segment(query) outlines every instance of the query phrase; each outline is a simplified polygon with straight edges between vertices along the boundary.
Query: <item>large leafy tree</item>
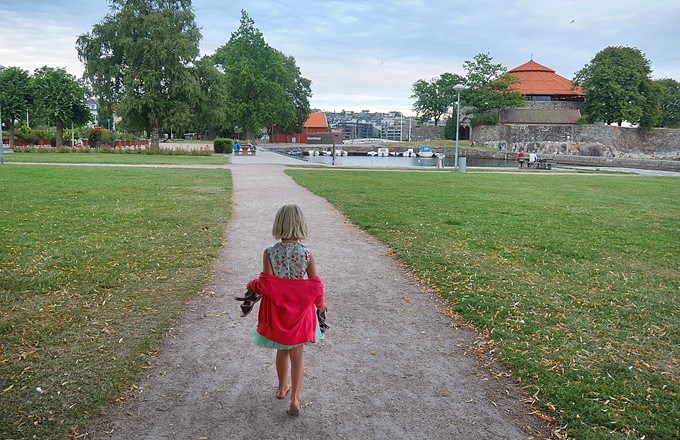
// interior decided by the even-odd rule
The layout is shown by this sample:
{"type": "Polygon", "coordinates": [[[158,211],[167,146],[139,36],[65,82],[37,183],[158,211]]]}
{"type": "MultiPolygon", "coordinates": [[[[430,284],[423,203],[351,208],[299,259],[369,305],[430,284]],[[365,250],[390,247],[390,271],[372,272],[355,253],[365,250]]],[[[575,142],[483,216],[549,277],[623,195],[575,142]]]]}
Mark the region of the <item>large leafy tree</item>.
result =
{"type": "Polygon", "coordinates": [[[300,131],[310,111],[309,98],[311,96],[310,81],[302,77],[293,57],[287,56],[267,44],[263,36],[245,10],[242,10],[239,29],[231,35],[230,40],[223,46],[217,49],[213,56],[213,60],[218,69],[223,72],[226,97],[229,104],[226,114],[230,130],[244,130],[247,138],[254,139],[256,130],[276,125],[282,131],[291,132],[300,131]]]}
{"type": "Polygon", "coordinates": [[[661,93],[660,105],[661,109],[661,117],[657,124],[658,127],[675,128],[680,128],[680,82],[669,78],[653,81],[660,87],[661,93]]]}
{"type": "Polygon", "coordinates": [[[199,53],[200,34],[190,0],[110,0],[110,13],[87,34],[80,36],[77,41],[77,48],[80,60],[85,63],[85,76],[91,83],[98,97],[114,106],[116,113],[122,117],[126,126],[132,129],[151,131],[151,144],[158,147],[160,127],[174,123],[190,120],[197,107],[204,101],[194,65],[199,53]]]}
{"type": "Polygon", "coordinates": [[[493,59],[489,53],[480,53],[475,56],[473,60],[465,61],[463,66],[466,71],[465,83],[466,89],[461,92],[461,99],[466,107],[476,116],[481,115],[495,109],[520,106],[525,102],[525,97],[514,87],[519,81],[517,77],[507,73],[507,69],[501,63],[493,64],[493,59]]]}
{"type": "Polygon", "coordinates": [[[9,132],[9,142],[10,148],[14,148],[15,144],[15,120],[21,120],[33,102],[33,95],[30,74],[26,71],[17,67],[10,67],[0,71],[0,113],[2,116],[2,121],[7,125],[9,132]]]}
{"type": "Polygon", "coordinates": [[[654,127],[661,115],[659,111],[660,101],[660,89],[654,85],[651,79],[651,70],[650,63],[639,49],[628,47],[618,47],[610,46],[601,51],[587,64],[574,75],[573,83],[582,87],[585,94],[585,99],[583,105],[583,111],[590,122],[601,121],[608,123],[617,123],[621,125],[624,120],[647,128],[654,127]]]}
{"type": "Polygon", "coordinates": [[[448,112],[449,108],[454,104],[457,98],[457,93],[453,87],[457,84],[465,83],[465,79],[459,75],[453,74],[447,72],[429,81],[421,79],[415,82],[412,87],[413,94],[411,96],[414,101],[413,108],[421,122],[433,119],[435,125],[438,125],[441,116],[448,112]]]}
{"type": "Polygon", "coordinates": [[[183,124],[179,121],[174,123],[174,127],[188,128],[192,127],[199,132],[219,132],[227,125],[226,114],[226,110],[229,105],[224,88],[224,83],[223,74],[216,69],[210,56],[206,56],[196,63],[196,71],[202,96],[206,97],[205,102],[210,105],[202,105],[198,107],[192,119],[183,124]]]}
{"type": "Polygon", "coordinates": [[[82,125],[90,120],[90,110],[85,104],[90,91],[74,77],[63,69],[45,67],[35,70],[33,77],[35,94],[35,101],[38,113],[43,118],[54,122],[56,129],[56,145],[60,147],[63,143],[63,134],[64,128],[67,124],[82,125]]]}

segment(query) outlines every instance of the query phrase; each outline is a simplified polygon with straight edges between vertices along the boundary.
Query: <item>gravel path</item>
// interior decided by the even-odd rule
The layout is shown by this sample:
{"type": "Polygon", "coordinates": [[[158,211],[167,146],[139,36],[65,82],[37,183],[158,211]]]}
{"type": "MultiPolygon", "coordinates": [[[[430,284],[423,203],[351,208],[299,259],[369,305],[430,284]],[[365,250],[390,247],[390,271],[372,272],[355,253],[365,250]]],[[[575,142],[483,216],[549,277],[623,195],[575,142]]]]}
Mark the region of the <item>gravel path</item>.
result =
{"type": "Polygon", "coordinates": [[[523,402],[517,386],[501,373],[497,365],[483,365],[475,353],[483,341],[476,332],[459,325],[443,314],[441,300],[428,293],[387,254],[387,248],[346,221],[332,205],[295,184],[283,171],[284,166],[271,163],[264,153],[258,160],[241,160],[229,166],[234,176],[233,217],[225,233],[224,245],[214,267],[212,279],[204,294],[192,301],[165,341],[153,367],[122,406],[111,406],[89,429],[88,438],[153,439],[525,439],[537,430],[547,437],[550,432],[523,402]],[[306,243],[313,253],[326,288],[329,330],[325,342],[306,348],[301,416],[287,416],[288,400],[277,400],[274,352],[256,347],[251,340],[250,329],[256,321],[256,312],[242,319],[234,296],[243,293],[246,282],[260,273],[262,249],[272,244],[271,223],[278,208],[285,203],[296,203],[303,207],[312,231],[306,243]]]}

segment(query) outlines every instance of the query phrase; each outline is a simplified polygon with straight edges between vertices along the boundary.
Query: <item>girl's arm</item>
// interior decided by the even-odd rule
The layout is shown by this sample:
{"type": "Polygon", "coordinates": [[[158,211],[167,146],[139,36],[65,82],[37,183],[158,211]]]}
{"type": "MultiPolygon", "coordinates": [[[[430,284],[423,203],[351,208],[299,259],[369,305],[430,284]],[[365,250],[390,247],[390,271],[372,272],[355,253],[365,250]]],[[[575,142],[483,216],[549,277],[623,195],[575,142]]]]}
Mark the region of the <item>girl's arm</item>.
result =
{"type": "MultiPolygon", "coordinates": [[[[307,273],[308,279],[314,278],[318,275],[316,269],[315,261],[312,255],[310,253],[310,257],[307,269],[307,273]]],[[[322,301],[322,305],[320,307],[316,307],[322,312],[327,312],[328,308],[322,301]]]]}
{"type": "Polygon", "coordinates": [[[263,254],[263,272],[269,275],[273,275],[273,270],[269,257],[267,250],[265,250],[263,254]]]}
{"type": "Polygon", "coordinates": [[[318,275],[316,269],[315,261],[313,257],[314,256],[310,254],[309,259],[309,261],[307,269],[307,275],[308,279],[314,278],[318,275]]]}

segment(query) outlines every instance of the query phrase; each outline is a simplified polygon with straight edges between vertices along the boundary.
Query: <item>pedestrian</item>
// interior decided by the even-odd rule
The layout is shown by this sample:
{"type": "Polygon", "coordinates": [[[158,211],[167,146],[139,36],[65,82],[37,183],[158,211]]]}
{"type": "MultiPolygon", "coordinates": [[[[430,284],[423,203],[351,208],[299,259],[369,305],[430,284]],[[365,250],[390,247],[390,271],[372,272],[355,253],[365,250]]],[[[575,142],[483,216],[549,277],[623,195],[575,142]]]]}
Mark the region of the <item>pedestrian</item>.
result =
{"type": "Polygon", "coordinates": [[[276,350],[276,369],[278,380],[277,399],[283,399],[290,390],[291,395],[288,414],[296,416],[300,411],[300,396],[304,373],[304,346],[321,341],[322,335],[315,308],[321,313],[326,313],[327,307],[324,303],[323,283],[317,273],[315,261],[308,249],[300,242],[308,237],[308,227],[303,213],[300,207],[294,204],[288,204],[281,207],[276,214],[271,234],[281,241],[266,249],[263,254],[263,269],[259,277],[248,282],[248,288],[262,296],[257,323],[252,329],[255,345],[276,350]],[[291,384],[288,380],[288,369],[290,361],[291,384]]]}

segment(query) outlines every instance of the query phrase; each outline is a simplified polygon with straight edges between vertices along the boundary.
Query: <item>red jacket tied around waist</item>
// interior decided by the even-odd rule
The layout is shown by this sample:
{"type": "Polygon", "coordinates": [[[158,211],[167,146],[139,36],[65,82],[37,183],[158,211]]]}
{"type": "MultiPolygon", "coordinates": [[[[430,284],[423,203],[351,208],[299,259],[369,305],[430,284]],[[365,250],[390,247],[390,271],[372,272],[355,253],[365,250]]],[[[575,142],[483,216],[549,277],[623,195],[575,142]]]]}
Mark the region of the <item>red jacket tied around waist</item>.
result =
{"type": "Polygon", "coordinates": [[[257,332],[272,341],[285,345],[295,345],[307,342],[315,342],[315,335],[317,322],[315,307],[323,307],[324,299],[324,286],[319,276],[309,279],[284,279],[262,272],[258,278],[251,280],[247,287],[262,296],[259,311],[257,332]]]}

